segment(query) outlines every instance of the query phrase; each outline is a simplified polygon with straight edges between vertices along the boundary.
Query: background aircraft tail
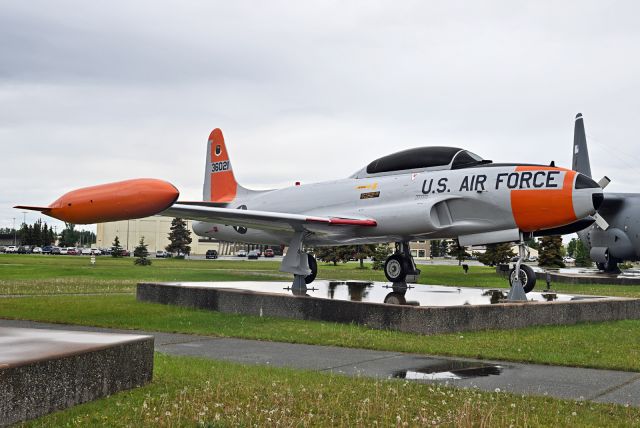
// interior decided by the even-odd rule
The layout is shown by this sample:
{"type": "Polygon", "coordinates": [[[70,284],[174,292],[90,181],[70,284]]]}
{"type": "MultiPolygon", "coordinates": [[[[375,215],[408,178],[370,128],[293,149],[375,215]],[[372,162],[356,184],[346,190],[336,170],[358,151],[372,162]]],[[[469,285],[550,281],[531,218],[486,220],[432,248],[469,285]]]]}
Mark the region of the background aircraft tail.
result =
{"type": "Polygon", "coordinates": [[[219,128],[215,128],[211,133],[208,139],[203,190],[203,201],[222,203],[232,202],[238,197],[248,196],[254,192],[239,185],[236,181],[222,132],[219,128]]]}
{"type": "Polygon", "coordinates": [[[577,113],[575,121],[572,165],[572,169],[581,173],[592,178],[590,164],[583,118],[581,113],[577,113]]]}

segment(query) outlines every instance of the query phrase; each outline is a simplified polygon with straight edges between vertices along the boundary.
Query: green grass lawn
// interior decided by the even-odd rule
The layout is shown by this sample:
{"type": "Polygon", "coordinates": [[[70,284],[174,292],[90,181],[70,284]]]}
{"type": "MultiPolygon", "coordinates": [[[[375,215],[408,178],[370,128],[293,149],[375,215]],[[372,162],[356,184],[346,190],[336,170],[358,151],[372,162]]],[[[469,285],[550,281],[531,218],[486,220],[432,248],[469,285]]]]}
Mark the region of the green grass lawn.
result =
{"type": "Polygon", "coordinates": [[[107,295],[103,296],[43,296],[24,298],[0,298],[0,318],[25,319],[61,323],[196,334],[313,344],[430,354],[459,356],[550,364],[640,371],[640,321],[632,320],[564,326],[540,326],[511,330],[496,330],[427,336],[383,330],[375,330],[356,325],[239,315],[167,305],[137,302],[134,296],[107,295]]]}
{"type": "MultiPolygon", "coordinates": [[[[0,296],[0,317],[107,327],[188,333],[302,343],[457,356],[640,371],[640,321],[632,320],[564,326],[543,326],[512,330],[471,332],[444,335],[426,336],[390,331],[374,330],[354,325],[245,316],[137,302],[134,295],[135,283],[139,281],[283,279],[277,276],[277,262],[183,260],[155,260],[151,267],[134,266],[131,259],[98,258],[97,266],[90,267],[86,257],[60,257],[22,256],[0,256],[0,296]],[[15,295],[41,294],[33,297],[9,297],[15,295]],[[67,293],[103,293],[70,296],[67,293]]],[[[425,270],[440,283],[466,285],[498,286],[504,282],[491,268],[472,267],[468,276],[462,274],[457,266],[428,266],[425,270]]],[[[334,266],[320,265],[322,277],[335,278],[381,279],[382,272],[358,269],[354,264],[334,266]]],[[[628,293],[638,293],[636,286],[592,286],[586,286],[588,293],[609,294],[609,289],[624,290],[628,293]]],[[[568,285],[570,289],[579,290],[580,285],[568,285]]]]}
{"type": "MultiPolygon", "coordinates": [[[[640,321],[626,321],[428,336],[370,329],[354,325],[244,316],[135,301],[135,283],[142,281],[177,281],[283,280],[277,262],[178,260],[155,260],[151,267],[134,267],[132,259],[98,258],[96,266],[90,266],[88,257],[0,256],[0,317],[85,325],[186,333],[433,354],[640,371],[640,321]]],[[[406,382],[341,377],[320,373],[241,365],[215,361],[157,355],[153,383],[148,386],[64,411],[30,422],[35,426],[196,426],[261,425],[308,426],[438,425],[453,426],[627,426],[640,425],[639,409],[546,398],[482,392],[406,382]]],[[[467,276],[456,266],[423,266],[422,282],[460,286],[503,287],[506,283],[490,268],[473,266],[467,276]]],[[[319,278],[384,280],[382,272],[358,268],[355,264],[335,266],[320,265],[319,278]]],[[[640,287],[559,285],[555,289],[577,293],[640,296],[640,287]]]]}
{"type": "MultiPolygon", "coordinates": [[[[224,260],[194,260],[152,259],[153,265],[146,267],[134,266],[132,258],[118,259],[106,256],[97,257],[96,265],[91,267],[88,257],[27,255],[10,255],[0,254],[0,295],[17,294],[120,292],[135,292],[136,283],[142,281],[186,281],[277,280],[289,279],[290,275],[279,272],[279,261],[224,260]]],[[[471,266],[466,276],[458,265],[419,265],[422,272],[419,283],[442,285],[493,288],[504,288],[508,286],[506,280],[496,275],[495,268],[483,266],[471,266]]],[[[359,269],[356,263],[333,265],[320,263],[318,274],[319,279],[345,279],[379,281],[386,281],[383,272],[370,269],[370,263],[365,263],[366,269],[359,269]]],[[[627,297],[640,297],[640,286],[600,285],[579,285],[558,283],[553,285],[554,291],[579,294],[596,294],[627,297]]],[[[545,285],[539,281],[537,290],[545,285]]]]}
{"type": "Polygon", "coordinates": [[[627,427],[640,425],[640,409],[629,407],[516,395],[497,391],[492,393],[402,381],[384,381],[365,378],[351,378],[323,373],[259,366],[248,366],[224,362],[156,354],[154,380],[149,386],[121,393],[44,417],[24,425],[38,427],[61,426],[196,426],[204,427],[237,426],[436,426],[470,427],[475,426],[560,426],[627,427]]]}

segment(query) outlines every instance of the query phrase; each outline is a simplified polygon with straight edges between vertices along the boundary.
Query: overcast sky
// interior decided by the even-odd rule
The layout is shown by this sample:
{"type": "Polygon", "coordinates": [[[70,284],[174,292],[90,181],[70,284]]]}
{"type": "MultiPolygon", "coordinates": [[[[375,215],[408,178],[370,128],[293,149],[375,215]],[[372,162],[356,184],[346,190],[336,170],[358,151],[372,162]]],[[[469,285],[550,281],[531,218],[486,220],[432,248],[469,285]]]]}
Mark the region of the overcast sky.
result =
{"type": "MultiPolygon", "coordinates": [[[[464,147],[494,161],[570,164],[574,115],[583,112],[595,180],[606,174],[613,180],[607,190],[636,192],[640,151],[636,131],[640,106],[640,5],[636,2],[569,1],[439,2],[417,1],[257,1],[10,1],[0,0],[0,228],[22,223],[23,213],[10,207],[16,204],[46,205],[73,188],[138,177],[164,178],[177,186],[183,199],[200,199],[207,135],[215,126],[223,129],[237,179],[247,187],[270,188],[346,177],[380,155],[417,146],[448,145],[464,147]]],[[[25,216],[29,224],[40,216],[31,212],[25,216]]]]}

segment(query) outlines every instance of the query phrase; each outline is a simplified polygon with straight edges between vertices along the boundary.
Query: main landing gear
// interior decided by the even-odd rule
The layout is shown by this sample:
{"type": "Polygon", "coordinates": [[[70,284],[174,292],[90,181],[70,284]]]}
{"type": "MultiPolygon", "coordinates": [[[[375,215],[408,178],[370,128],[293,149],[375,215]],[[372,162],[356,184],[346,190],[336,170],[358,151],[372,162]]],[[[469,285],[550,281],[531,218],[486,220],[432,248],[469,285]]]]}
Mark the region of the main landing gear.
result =
{"type": "Polygon", "coordinates": [[[518,245],[519,257],[514,268],[510,271],[509,280],[511,288],[507,298],[510,301],[527,301],[526,294],[527,293],[533,290],[536,282],[536,275],[532,268],[522,263],[526,256],[526,245],[521,233],[520,241],[518,245]]]}
{"type": "Polygon", "coordinates": [[[297,232],[292,239],[287,253],[283,259],[280,269],[280,271],[292,273],[294,277],[292,288],[297,291],[306,291],[306,285],[315,280],[317,273],[317,263],[313,255],[306,253],[302,250],[302,245],[307,233],[305,232],[297,232]]]}
{"type": "Polygon", "coordinates": [[[409,250],[409,246],[407,242],[399,242],[395,244],[396,249],[395,253],[388,257],[385,262],[384,267],[385,277],[395,285],[393,286],[402,285],[406,286],[407,281],[412,282],[417,282],[420,271],[416,266],[409,250]]]}

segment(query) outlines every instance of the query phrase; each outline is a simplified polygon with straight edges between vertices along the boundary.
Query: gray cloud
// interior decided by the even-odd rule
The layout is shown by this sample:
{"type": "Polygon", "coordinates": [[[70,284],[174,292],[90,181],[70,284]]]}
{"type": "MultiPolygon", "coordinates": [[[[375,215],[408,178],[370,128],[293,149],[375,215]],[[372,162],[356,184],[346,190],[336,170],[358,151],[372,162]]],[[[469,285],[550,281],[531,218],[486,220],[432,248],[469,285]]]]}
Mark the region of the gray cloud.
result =
{"type": "Polygon", "coordinates": [[[573,117],[579,110],[585,114],[595,175],[610,175],[612,191],[637,191],[635,166],[640,160],[635,138],[635,120],[638,110],[640,61],[636,54],[640,33],[635,21],[639,8],[634,2],[488,2],[199,2],[55,2],[0,2],[0,147],[4,161],[0,174],[0,226],[10,225],[16,212],[9,207],[17,203],[48,204],[63,192],[78,187],[139,176],[163,177],[178,186],[187,199],[200,197],[205,139],[212,127],[223,127],[238,177],[246,185],[263,188],[344,177],[376,157],[410,147],[434,144],[463,146],[493,160],[570,164],[573,117]]]}

